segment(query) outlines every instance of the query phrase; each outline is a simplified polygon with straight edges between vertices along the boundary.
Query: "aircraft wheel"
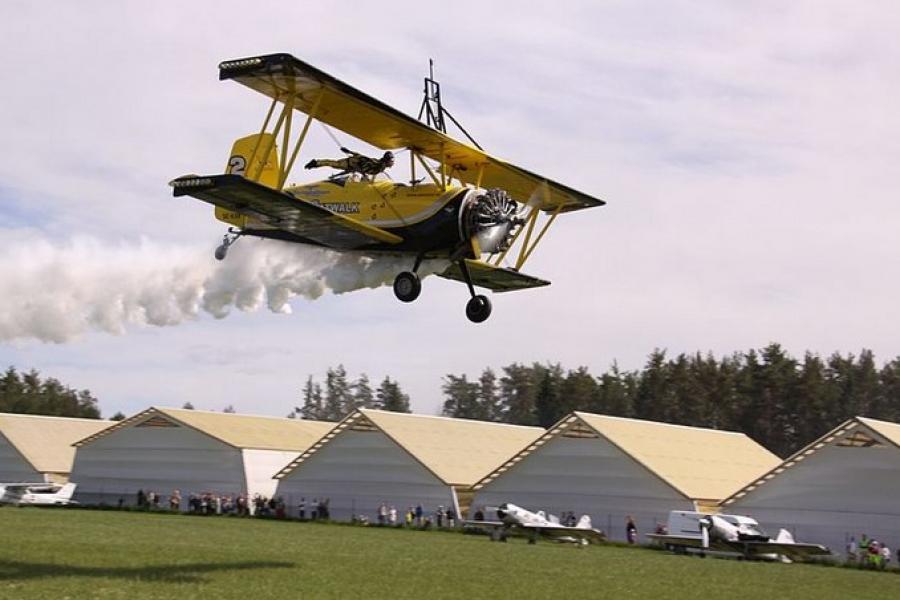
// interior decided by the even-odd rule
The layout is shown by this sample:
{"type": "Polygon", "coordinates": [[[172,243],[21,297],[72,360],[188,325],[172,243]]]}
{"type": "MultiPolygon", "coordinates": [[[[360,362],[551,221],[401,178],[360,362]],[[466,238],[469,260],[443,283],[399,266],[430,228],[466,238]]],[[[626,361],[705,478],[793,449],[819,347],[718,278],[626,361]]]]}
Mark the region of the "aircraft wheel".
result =
{"type": "Polygon", "coordinates": [[[421,290],[421,281],[415,273],[404,271],[397,275],[393,284],[393,289],[396,297],[403,302],[411,302],[419,297],[421,290]]]}
{"type": "Polygon", "coordinates": [[[216,260],[222,261],[226,258],[228,247],[223,244],[217,247],[214,254],[216,260]]]}
{"type": "Polygon", "coordinates": [[[480,323],[484,321],[490,316],[492,309],[490,301],[485,295],[476,295],[469,300],[466,306],[466,315],[469,320],[475,323],[480,323]]]}

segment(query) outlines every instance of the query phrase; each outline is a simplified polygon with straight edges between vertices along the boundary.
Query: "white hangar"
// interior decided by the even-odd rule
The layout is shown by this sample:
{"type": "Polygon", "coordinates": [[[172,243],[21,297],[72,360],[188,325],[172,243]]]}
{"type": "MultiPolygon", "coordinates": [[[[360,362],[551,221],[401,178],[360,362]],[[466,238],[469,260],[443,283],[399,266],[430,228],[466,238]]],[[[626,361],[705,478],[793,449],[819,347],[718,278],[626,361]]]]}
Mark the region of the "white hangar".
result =
{"type": "Polygon", "coordinates": [[[0,413],[0,483],[64,483],[68,480],[75,452],[72,444],[85,437],[95,434],[114,423],[106,420],[0,413]]]}
{"type": "Polygon", "coordinates": [[[191,494],[213,493],[221,495],[256,494],[271,496],[275,488],[274,474],[333,427],[335,423],[153,407],[78,442],[71,478],[77,485],[75,500],[87,504],[117,504],[120,497],[126,505],[135,504],[138,490],[156,492],[165,503],[174,490],[179,490],[184,500],[191,494]]]}
{"type": "MultiPolygon", "coordinates": [[[[564,512],[590,515],[594,526],[606,531],[610,539],[624,539],[627,515],[634,517],[640,535],[653,532],[657,523],[665,524],[670,510],[710,510],[730,494],[780,463],[779,458],[743,434],[739,433],[575,412],[565,417],[538,439],[475,484],[472,507],[479,510],[509,501],[534,511],[542,510],[558,515],[564,512]]],[[[492,517],[486,509],[485,516],[492,517]]]]}
{"type": "Polygon", "coordinates": [[[416,415],[365,409],[359,409],[340,422],[336,427],[278,474],[279,483],[276,494],[283,497],[294,515],[301,497],[308,507],[314,499],[328,499],[331,519],[346,520],[361,515],[373,520],[380,505],[394,506],[401,515],[410,507],[422,506],[425,514],[430,515],[439,507],[452,508],[457,515],[467,507],[470,487],[477,481],[543,433],[541,428],[432,416],[416,415]]]}
{"type": "Polygon", "coordinates": [[[756,518],[766,530],[775,531],[782,527],[791,530],[797,540],[825,544],[837,553],[842,553],[851,537],[859,541],[861,535],[887,543],[892,550],[900,547],[900,424],[859,417],[846,421],[723,501],[721,512],[746,514],[756,518]]]}

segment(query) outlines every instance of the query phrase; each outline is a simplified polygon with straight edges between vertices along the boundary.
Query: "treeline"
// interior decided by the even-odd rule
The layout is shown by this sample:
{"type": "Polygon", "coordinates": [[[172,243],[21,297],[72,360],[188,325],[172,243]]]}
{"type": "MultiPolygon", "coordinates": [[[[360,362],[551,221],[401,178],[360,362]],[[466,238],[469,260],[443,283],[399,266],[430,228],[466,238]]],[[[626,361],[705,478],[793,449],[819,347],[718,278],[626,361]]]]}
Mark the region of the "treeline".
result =
{"type": "Polygon", "coordinates": [[[584,367],[567,371],[559,364],[512,364],[502,368],[499,374],[487,367],[476,380],[448,373],[443,380],[443,414],[447,416],[548,427],[573,410],[742,432],[784,458],[851,416],[863,416],[900,422],[900,356],[879,368],[871,351],[863,350],[858,356],[835,353],[826,358],[807,352],[801,360],[790,356],[778,343],[764,348],[717,358],[708,354],[679,355],[669,358],[664,350],[653,351],[642,369],[624,372],[615,365],[597,377],[584,367]]]}
{"type": "Polygon", "coordinates": [[[404,393],[397,382],[386,376],[374,390],[368,378],[364,373],[354,381],[349,380],[342,364],[335,368],[328,368],[324,385],[314,380],[312,376],[308,377],[301,393],[302,404],[286,416],[293,418],[330,421],[338,421],[357,408],[371,408],[406,413],[410,413],[410,400],[408,395],[404,393]]]}
{"type": "Polygon", "coordinates": [[[64,385],[54,378],[42,378],[37,370],[32,370],[26,373],[20,373],[13,367],[9,367],[0,378],[0,412],[100,419],[100,413],[97,400],[88,390],[76,390],[64,385]]]}

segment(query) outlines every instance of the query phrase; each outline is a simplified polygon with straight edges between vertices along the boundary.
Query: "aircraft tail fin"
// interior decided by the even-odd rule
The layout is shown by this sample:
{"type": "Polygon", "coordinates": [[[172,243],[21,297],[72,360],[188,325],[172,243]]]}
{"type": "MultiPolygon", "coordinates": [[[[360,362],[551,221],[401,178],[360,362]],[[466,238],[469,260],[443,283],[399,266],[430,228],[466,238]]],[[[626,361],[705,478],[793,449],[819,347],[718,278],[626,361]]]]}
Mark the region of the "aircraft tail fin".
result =
{"type": "Polygon", "coordinates": [[[57,494],[60,500],[71,500],[74,494],[77,484],[72,482],[64,484],[57,494]]]}
{"type": "Polygon", "coordinates": [[[781,528],[774,542],[785,544],[792,544],[796,543],[794,538],[792,534],[787,529],[781,528]]]}
{"type": "Polygon", "coordinates": [[[584,513],[576,524],[576,528],[583,529],[592,529],[592,522],[590,516],[584,513]]]}
{"type": "MultiPolygon", "coordinates": [[[[277,189],[279,184],[278,148],[275,138],[270,132],[262,134],[254,134],[237,139],[233,144],[228,160],[225,173],[241,175],[273,189],[277,189]]],[[[246,225],[247,216],[219,207],[215,207],[215,216],[219,220],[241,228],[246,225]]]]}

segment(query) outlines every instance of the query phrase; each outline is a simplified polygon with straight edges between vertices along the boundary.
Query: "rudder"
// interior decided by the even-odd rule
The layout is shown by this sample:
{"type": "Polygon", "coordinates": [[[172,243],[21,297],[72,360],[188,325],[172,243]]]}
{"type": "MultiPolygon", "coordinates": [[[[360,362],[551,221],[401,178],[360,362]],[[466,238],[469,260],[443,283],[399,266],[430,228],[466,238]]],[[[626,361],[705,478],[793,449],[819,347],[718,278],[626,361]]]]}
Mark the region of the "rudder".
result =
{"type": "MultiPolygon", "coordinates": [[[[274,135],[270,133],[254,134],[237,139],[233,144],[226,167],[226,173],[240,175],[274,189],[278,188],[279,180],[278,151],[274,135]]],[[[241,228],[245,227],[248,217],[243,214],[216,207],[215,216],[219,220],[241,228]]]]}

